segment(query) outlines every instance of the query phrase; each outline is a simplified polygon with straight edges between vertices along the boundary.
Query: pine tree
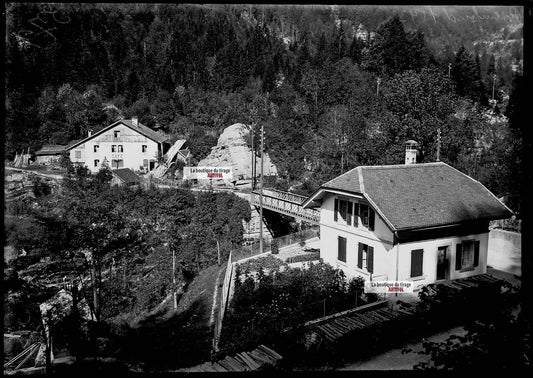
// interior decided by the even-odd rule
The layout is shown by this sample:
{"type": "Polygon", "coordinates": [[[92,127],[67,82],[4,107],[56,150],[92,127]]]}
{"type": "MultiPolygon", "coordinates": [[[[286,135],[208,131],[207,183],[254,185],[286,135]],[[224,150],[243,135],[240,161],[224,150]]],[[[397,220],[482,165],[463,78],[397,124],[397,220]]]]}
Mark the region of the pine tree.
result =
{"type": "Polygon", "coordinates": [[[411,44],[407,37],[402,22],[397,14],[383,23],[379,26],[376,32],[376,36],[370,45],[370,50],[365,63],[365,68],[370,71],[391,76],[411,68],[412,64],[411,59],[411,44]]]}
{"type": "Polygon", "coordinates": [[[480,74],[479,60],[473,57],[471,53],[462,45],[457,52],[452,70],[452,77],[455,83],[457,93],[461,96],[468,97],[475,101],[481,101],[482,97],[482,86],[480,74]]]}

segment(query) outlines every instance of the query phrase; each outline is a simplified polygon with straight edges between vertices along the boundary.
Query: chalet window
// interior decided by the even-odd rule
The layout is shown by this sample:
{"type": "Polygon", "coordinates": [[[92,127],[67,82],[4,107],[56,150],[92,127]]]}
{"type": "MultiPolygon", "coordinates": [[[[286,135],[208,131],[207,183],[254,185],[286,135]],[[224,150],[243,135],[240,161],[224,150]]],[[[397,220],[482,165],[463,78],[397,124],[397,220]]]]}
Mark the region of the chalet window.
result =
{"type": "Polygon", "coordinates": [[[100,161],[97,159],[95,160],[94,161],[94,167],[98,167],[100,161]]]}
{"type": "Polygon", "coordinates": [[[116,145],[112,145],[111,148],[111,152],[116,152],[116,145]]]}
{"type": "Polygon", "coordinates": [[[95,153],[98,152],[99,148],[99,145],[94,145],[93,148],[94,146],[94,151],[95,153]]]}
{"type": "Polygon", "coordinates": [[[118,152],[123,152],[123,145],[118,145],[118,152]]]}
{"type": "Polygon", "coordinates": [[[147,149],[147,145],[142,145],[142,153],[146,153],[147,149]]]}
{"type": "Polygon", "coordinates": [[[365,204],[360,204],[359,207],[359,214],[361,219],[361,223],[370,230],[374,230],[375,217],[375,213],[374,210],[367,205],[365,204]]]}
{"type": "Polygon", "coordinates": [[[345,220],[346,220],[347,202],[343,200],[340,200],[339,203],[339,213],[342,219],[345,220]]]}
{"type": "Polygon", "coordinates": [[[373,273],[373,262],[374,258],[373,257],[374,248],[362,243],[358,243],[358,258],[357,267],[360,269],[366,269],[369,273],[373,273]]]}
{"type": "Polygon", "coordinates": [[[338,256],[337,258],[339,261],[346,262],[346,238],[339,236],[338,237],[338,256]]]}
{"type": "Polygon", "coordinates": [[[411,277],[419,277],[423,275],[423,249],[418,249],[416,250],[412,250],[411,253],[411,277]]]}
{"type": "Polygon", "coordinates": [[[120,136],[120,132],[119,130],[115,130],[114,133],[114,138],[119,138],[120,136]]]}
{"type": "Polygon", "coordinates": [[[77,150],[75,152],[75,157],[76,159],[80,159],[81,157],[81,151],[77,150]]]}
{"type": "Polygon", "coordinates": [[[339,220],[339,214],[341,218],[345,221],[347,225],[351,225],[352,220],[353,204],[352,202],[344,200],[335,199],[334,220],[336,222],[339,220]]]}
{"type": "Polygon", "coordinates": [[[468,241],[464,241],[456,246],[456,270],[467,270],[475,268],[479,265],[479,255],[480,241],[469,240],[468,241]]]}

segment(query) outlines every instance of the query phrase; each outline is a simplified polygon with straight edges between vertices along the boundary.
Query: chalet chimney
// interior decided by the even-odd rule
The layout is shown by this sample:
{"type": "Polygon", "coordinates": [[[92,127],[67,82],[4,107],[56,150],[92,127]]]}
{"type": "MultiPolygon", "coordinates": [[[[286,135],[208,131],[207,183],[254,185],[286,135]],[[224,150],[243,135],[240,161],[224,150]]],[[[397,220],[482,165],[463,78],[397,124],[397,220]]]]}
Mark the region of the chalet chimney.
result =
{"type": "Polygon", "coordinates": [[[418,144],[416,141],[412,140],[407,140],[409,141],[405,142],[406,146],[405,155],[405,163],[406,165],[411,164],[416,164],[416,160],[418,152],[417,148],[418,144]]]}
{"type": "Polygon", "coordinates": [[[138,125],[138,118],[137,116],[133,116],[131,120],[132,121],[132,125],[135,127],[139,126],[138,125]]]}
{"type": "Polygon", "coordinates": [[[88,132],[88,137],[91,137],[92,135],[92,129],[89,129],[88,132]]]}

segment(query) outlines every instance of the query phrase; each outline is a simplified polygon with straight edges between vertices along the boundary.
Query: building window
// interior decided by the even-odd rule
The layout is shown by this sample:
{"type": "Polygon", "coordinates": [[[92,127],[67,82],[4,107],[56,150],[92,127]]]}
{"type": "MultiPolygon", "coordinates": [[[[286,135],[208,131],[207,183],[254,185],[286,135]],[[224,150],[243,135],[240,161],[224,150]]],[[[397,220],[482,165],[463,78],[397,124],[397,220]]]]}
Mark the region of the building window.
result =
{"type": "Polygon", "coordinates": [[[119,130],[115,130],[114,133],[114,138],[119,138],[120,136],[120,132],[119,130]]]}
{"type": "Polygon", "coordinates": [[[338,237],[338,256],[337,258],[339,261],[346,262],[346,238],[339,236],[338,237]]]}
{"type": "Polygon", "coordinates": [[[118,151],[119,153],[123,152],[123,145],[118,145],[118,151]]]}
{"type": "Polygon", "coordinates": [[[469,240],[468,241],[464,241],[456,246],[456,270],[469,270],[474,268],[479,265],[479,257],[480,241],[469,240]]]}
{"type": "Polygon", "coordinates": [[[147,145],[142,145],[142,153],[146,153],[147,149],[147,145]]]}
{"type": "Polygon", "coordinates": [[[411,277],[418,277],[422,276],[423,272],[423,249],[419,249],[415,250],[411,250],[411,277]]]}
{"type": "Polygon", "coordinates": [[[80,159],[81,157],[81,151],[77,150],[75,152],[75,157],[76,159],[80,159]]]}
{"type": "Polygon", "coordinates": [[[347,225],[351,225],[353,212],[353,204],[352,202],[343,200],[335,199],[334,220],[337,222],[339,218],[339,214],[342,219],[347,225]]]}
{"type": "Polygon", "coordinates": [[[95,154],[97,151],[98,153],[99,148],[99,145],[95,145],[93,146],[95,154]]]}
{"type": "Polygon", "coordinates": [[[111,152],[116,152],[116,145],[112,145],[111,148],[111,152]]]}
{"type": "Polygon", "coordinates": [[[95,160],[94,161],[94,167],[98,167],[99,163],[99,160],[97,159],[95,160]]]}
{"type": "Polygon", "coordinates": [[[357,267],[360,269],[366,269],[369,273],[373,273],[373,256],[374,248],[368,245],[362,243],[358,243],[358,258],[357,267]]]}
{"type": "Polygon", "coordinates": [[[112,160],[112,167],[115,168],[122,168],[124,165],[124,161],[122,160],[112,160]]]}
{"type": "Polygon", "coordinates": [[[361,221],[364,226],[368,227],[369,217],[369,211],[368,205],[362,204],[360,206],[360,213],[361,221]]]}
{"type": "Polygon", "coordinates": [[[361,219],[361,223],[366,227],[371,230],[374,230],[375,214],[374,210],[367,205],[365,204],[360,204],[359,207],[359,215],[361,219]]]}

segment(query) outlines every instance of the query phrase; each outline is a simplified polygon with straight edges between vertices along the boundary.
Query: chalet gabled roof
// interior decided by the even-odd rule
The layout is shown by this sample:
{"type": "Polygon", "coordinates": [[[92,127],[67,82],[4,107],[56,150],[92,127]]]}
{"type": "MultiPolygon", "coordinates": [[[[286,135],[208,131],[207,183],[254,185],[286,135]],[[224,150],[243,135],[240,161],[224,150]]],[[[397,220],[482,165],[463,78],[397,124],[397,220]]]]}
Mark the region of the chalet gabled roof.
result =
{"type": "Polygon", "coordinates": [[[119,124],[123,124],[133,130],[138,132],[148,138],[158,143],[162,143],[167,141],[171,138],[169,136],[161,132],[155,131],[144,125],[139,123],[135,127],[131,120],[124,120],[124,119],[115,122],[108,126],[81,140],[69,143],[67,150],[69,150],[79,145],[84,143],[93,138],[114,127],[119,124]]]}
{"type": "Polygon", "coordinates": [[[380,166],[359,166],[327,182],[304,202],[303,207],[316,207],[317,201],[325,192],[333,190],[349,194],[363,195],[385,219],[393,231],[442,226],[463,223],[476,220],[504,219],[512,216],[512,211],[500,201],[482,184],[443,162],[434,163],[380,166]]]}
{"type": "Polygon", "coordinates": [[[122,168],[120,169],[115,169],[111,171],[113,175],[114,175],[124,182],[127,183],[140,183],[141,181],[140,177],[134,173],[131,169],[127,168],[122,168]]]}

